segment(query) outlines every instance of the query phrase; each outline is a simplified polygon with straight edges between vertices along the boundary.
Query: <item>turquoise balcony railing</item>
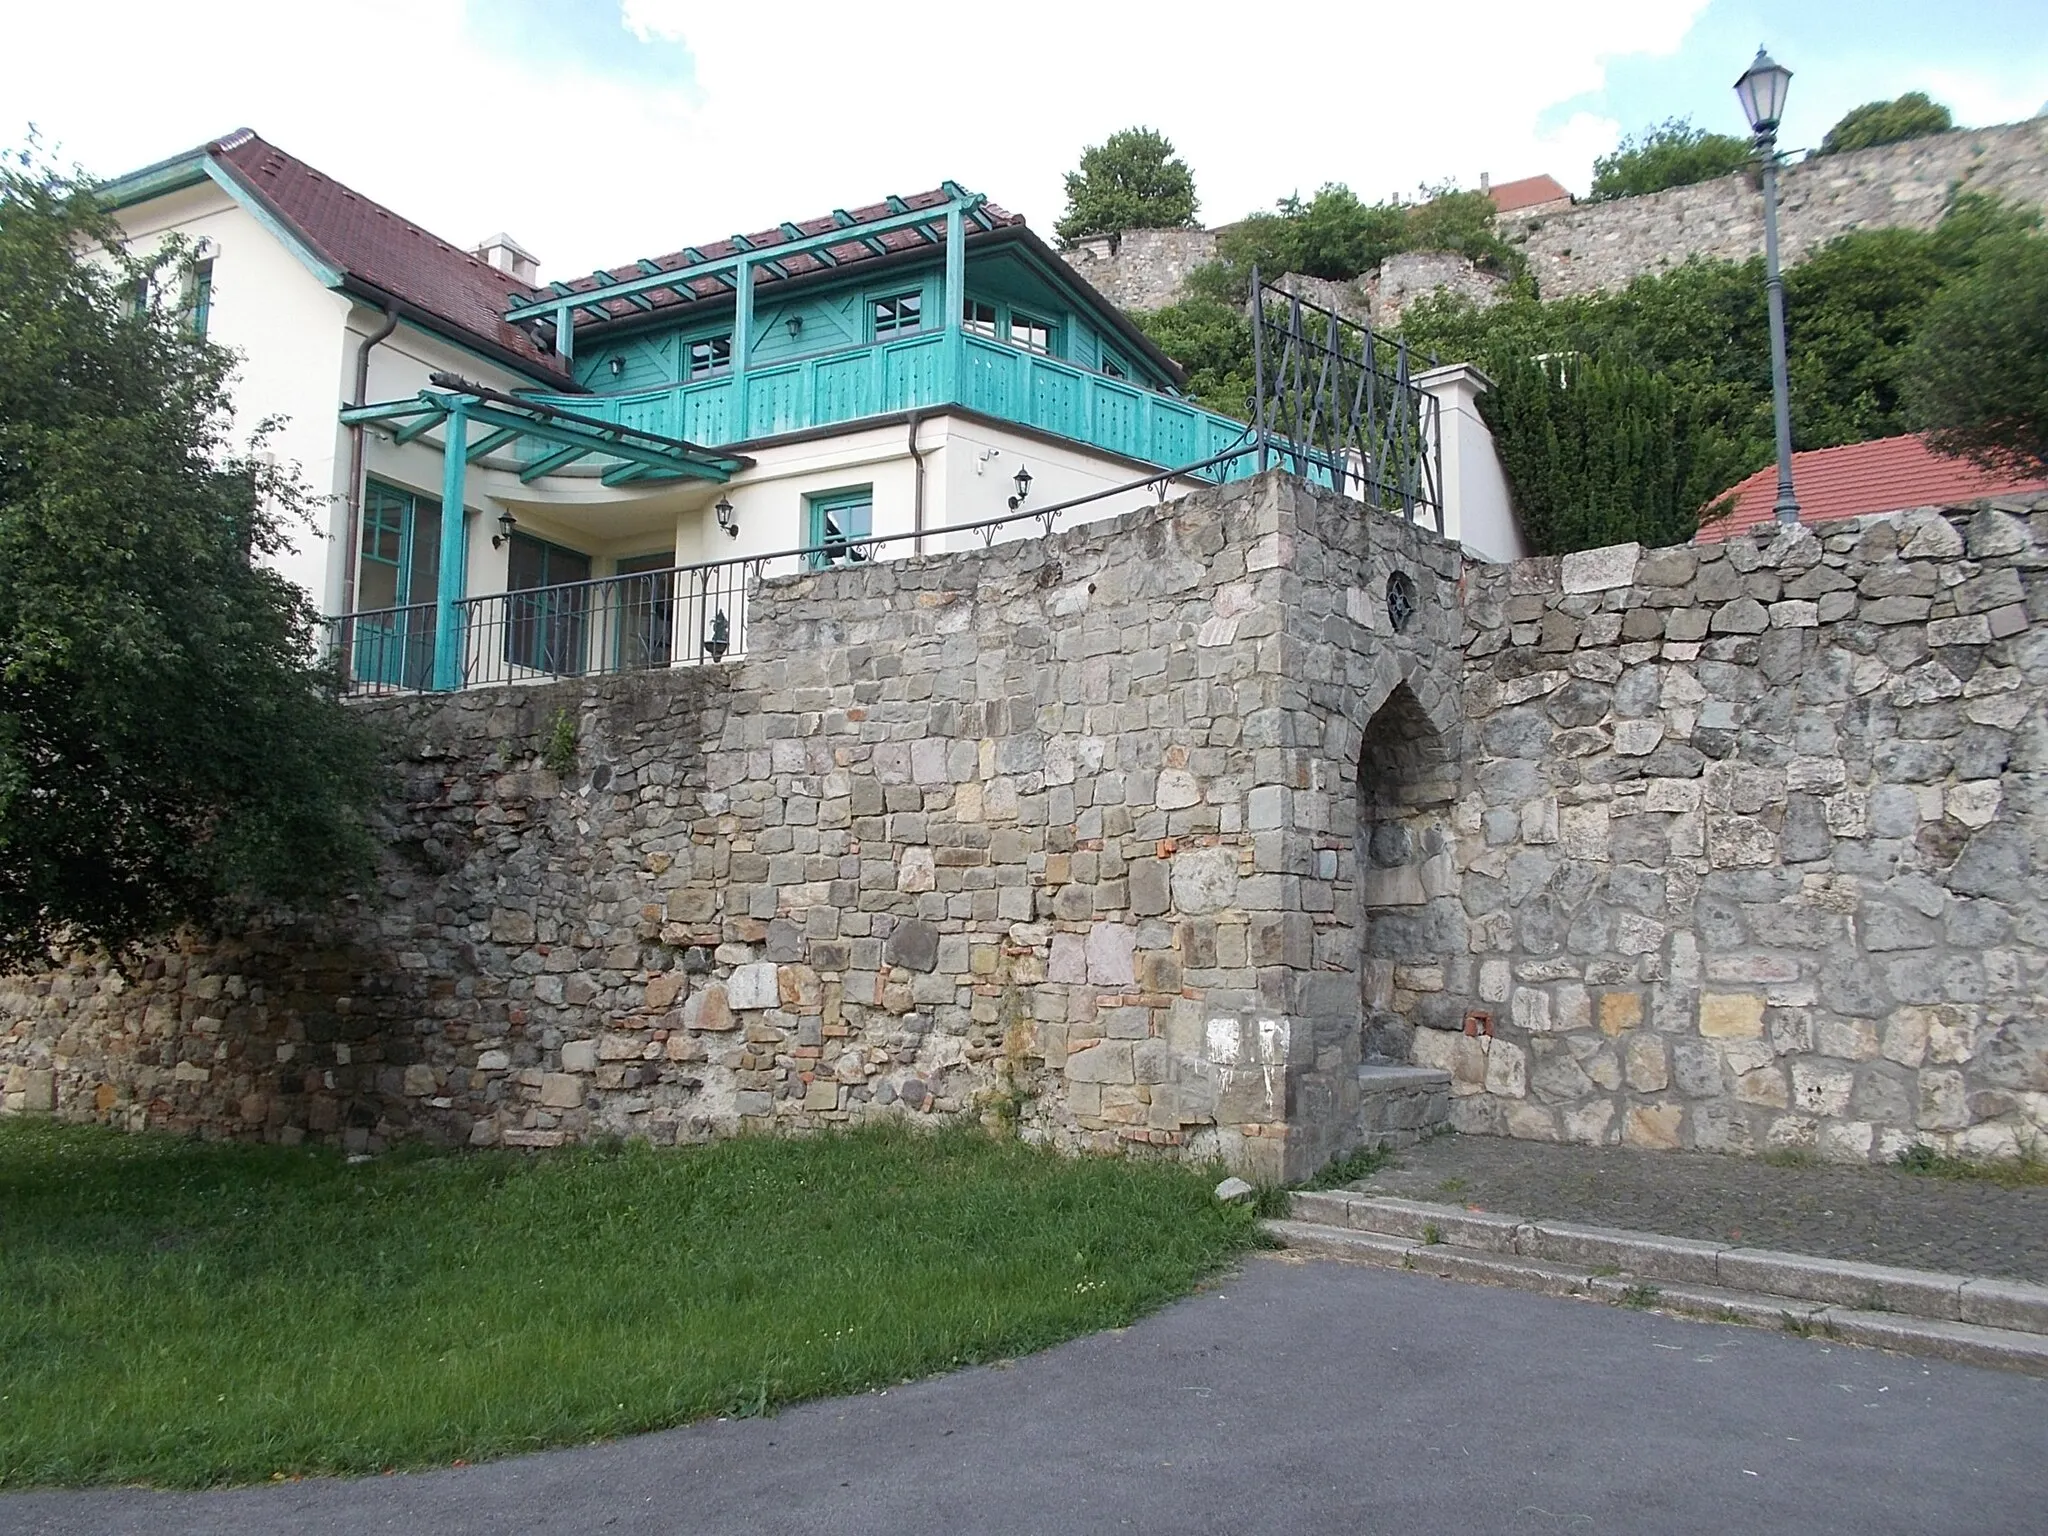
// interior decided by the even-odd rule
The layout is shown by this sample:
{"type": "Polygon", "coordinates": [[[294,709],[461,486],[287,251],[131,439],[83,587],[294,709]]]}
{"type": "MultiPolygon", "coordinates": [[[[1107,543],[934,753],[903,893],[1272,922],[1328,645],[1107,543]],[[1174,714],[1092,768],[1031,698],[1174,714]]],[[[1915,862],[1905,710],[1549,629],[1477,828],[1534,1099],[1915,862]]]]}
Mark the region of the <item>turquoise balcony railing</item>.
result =
{"type": "MultiPolygon", "coordinates": [[[[942,332],[822,354],[699,381],[613,395],[527,397],[635,429],[711,446],[741,443],[913,409],[955,405],[1150,465],[1172,468],[1212,457],[1251,433],[1246,424],[1142,387],[977,336],[961,336],[958,368],[948,365],[954,337],[942,332]]],[[[1249,450],[1196,478],[1229,480],[1255,473],[1257,453],[1249,450]]]]}

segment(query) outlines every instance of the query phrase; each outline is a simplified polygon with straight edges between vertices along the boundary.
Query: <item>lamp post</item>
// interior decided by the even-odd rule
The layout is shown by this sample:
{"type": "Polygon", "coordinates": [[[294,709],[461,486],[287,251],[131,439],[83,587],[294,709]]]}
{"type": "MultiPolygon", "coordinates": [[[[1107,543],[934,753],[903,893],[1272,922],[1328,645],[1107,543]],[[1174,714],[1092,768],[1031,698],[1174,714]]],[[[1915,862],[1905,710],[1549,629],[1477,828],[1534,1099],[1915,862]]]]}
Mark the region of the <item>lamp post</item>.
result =
{"type": "Polygon", "coordinates": [[[1753,131],[1761,169],[1778,482],[1774,514],[1780,524],[1797,523],[1799,516],[1792,475],[1783,288],[1777,240],[1777,155],[1775,140],[1792,72],[1775,63],[1761,47],[1755,59],[1734,87],[1753,131]]]}

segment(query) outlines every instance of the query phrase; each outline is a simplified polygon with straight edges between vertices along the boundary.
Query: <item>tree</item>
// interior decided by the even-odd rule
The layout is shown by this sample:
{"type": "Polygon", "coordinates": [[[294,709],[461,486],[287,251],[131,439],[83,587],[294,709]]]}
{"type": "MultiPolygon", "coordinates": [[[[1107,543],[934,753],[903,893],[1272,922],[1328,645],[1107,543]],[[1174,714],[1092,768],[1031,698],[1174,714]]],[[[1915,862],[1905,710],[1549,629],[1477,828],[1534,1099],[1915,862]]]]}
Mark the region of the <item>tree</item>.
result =
{"type": "Polygon", "coordinates": [[[1685,541],[1696,531],[1702,509],[1738,472],[1739,454],[1711,421],[1701,402],[1682,393],[1669,380],[1636,363],[1575,356],[1497,362],[1493,388],[1480,397],[1480,411],[1493,435],[1521,526],[1537,552],[1549,555],[1633,540],[1658,546],[1685,541]]]}
{"type": "Polygon", "coordinates": [[[371,844],[363,820],[374,788],[375,738],[342,708],[313,656],[314,613],[296,587],[251,559],[277,550],[305,493],[256,455],[229,449],[231,356],[194,335],[177,293],[188,270],[175,248],[151,262],[131,258],[84,189],[21,152],[0,169],[0,964],[36,967],[57,943],[98,944],[116,953],[177,927],[276,903],[307,904],[339,892],[368,867],[371,844]]]}
{"type": "Polygon", "coordinates": [[[1817,154],[1826,155],[1882,145],[1952,130],[1954,124],[1950,110],[1917,90],[1891,100],[1866,103],[1850,110],[1826,133],[1817,154]]]}
{"type": "Polygon", "coordinates": [[[1130,228],[1193,228],[1198,204],[1192,172],[1163,135],[1143,126],[1114,132],[1102,145],[1084,148],[1078,169],[1065,175],[1067,209],[1054,228],[1062,246],[1091,235],[1118,234],[1130,228]]]}
{"type": "Polygon", "coordinates": [[[1133,318],[1149,337],[1188,371],[1188,395],[1210,409],[1240,419],[1248,417],[1255,386],[1250,322],[1241,305],[1202,297],[1192,297],[1158,310],[1134,314],[1133,318]]]}
{"type": "Polygon", "coordinates": [[[1687,185],[1731,174],[1748,166],[1753,152],[1747,140],[1695,128],[1688,119],[1674,118],[1625,138],[1613,153],[1597,158],[1589,200],[1597,202],[1687,185]]]}
{"type": "Polygon", "coordinates": [[[1945,285],[1928,303],[1919,334],[1907,355],[1903,376],[1910,415],[1940,453],[1968,457],[1990,469],[2029,475],[2048,474],[2048,238],[2032,233],[2001,235],[1982,249],[1974,266],[1945,285]]]}

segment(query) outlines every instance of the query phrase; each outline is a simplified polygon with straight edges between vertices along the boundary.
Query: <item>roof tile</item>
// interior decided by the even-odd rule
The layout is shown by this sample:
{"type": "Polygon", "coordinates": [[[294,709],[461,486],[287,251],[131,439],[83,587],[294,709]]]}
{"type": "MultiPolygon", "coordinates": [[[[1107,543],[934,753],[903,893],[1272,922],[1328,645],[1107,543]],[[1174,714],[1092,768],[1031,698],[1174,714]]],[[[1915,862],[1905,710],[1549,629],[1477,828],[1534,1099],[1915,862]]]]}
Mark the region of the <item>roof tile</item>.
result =
{"type": "MultiPolygon", "coordinates": [[[[1917,435],[1905,435],[1831,448],[1798,452],[1793,455],[1794,482],[1802,521],[1813,523],[1933,505],[1955,505],[1996,496],[2048,490],[2048,478],[1993,474],[1968,461],[1939,456],[1917,435]]],[[[1772,520],[1778,480],[1774,463],[1747,477],[1733,488],[1734,511],[1702,527],[1695,539],[1710,542],[1772,520]]]]}

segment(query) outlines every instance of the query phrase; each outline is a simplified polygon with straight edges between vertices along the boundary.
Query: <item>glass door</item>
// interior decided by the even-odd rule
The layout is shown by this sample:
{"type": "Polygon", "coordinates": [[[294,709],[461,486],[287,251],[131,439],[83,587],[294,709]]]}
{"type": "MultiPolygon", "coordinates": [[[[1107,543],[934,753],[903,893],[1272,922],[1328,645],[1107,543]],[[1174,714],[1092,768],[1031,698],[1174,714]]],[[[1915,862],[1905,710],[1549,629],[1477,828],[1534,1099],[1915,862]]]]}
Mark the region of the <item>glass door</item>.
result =
{"type": "Polygon", "coordinates": [[[441,509],[437,501],[371,479],[365,489],[356,595],[357,614],[351,639],[351,667],[356,681],[386,687],[421,689],[429,686],[433,669],[435,599],[439,569],[441,509]]]}
{"type": "Polygon", "coordinates": [[[515,532],[509,537],[505,660],[513,666],[560,675],[577,675],[586,669],[587,623],[592,563],[588,555],[515,532]]]}
{"type": "Polygon", "coordinates": [[[666,667],[672,659],[675,616],[673,552],[620,559],[616,564],[615,601],[616,648],[615,667],[623,671],[666,667]]]}

